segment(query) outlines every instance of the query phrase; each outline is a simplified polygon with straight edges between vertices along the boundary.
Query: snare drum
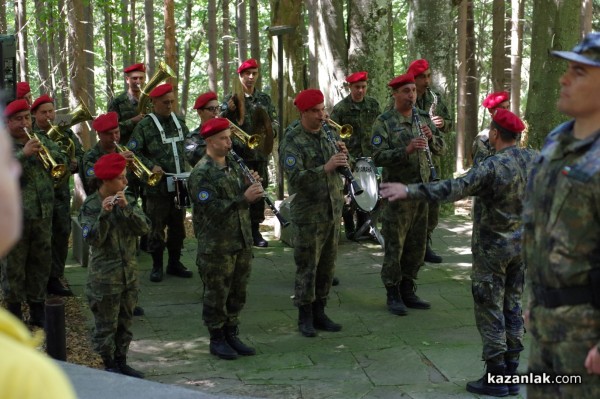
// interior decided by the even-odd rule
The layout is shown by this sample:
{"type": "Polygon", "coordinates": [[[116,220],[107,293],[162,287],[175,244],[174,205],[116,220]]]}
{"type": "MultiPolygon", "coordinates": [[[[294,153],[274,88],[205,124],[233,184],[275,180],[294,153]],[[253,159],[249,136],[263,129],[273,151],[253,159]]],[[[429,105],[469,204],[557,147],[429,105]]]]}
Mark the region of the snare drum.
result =
{"type": "Polygon", "coordinates": [[[167,184],[169,192],[175,192],[174,202],[177,209],[187,208],[191,207],[191,203],[187,187],[187,181],[189,177],[190,173],[182,173],[180,174],[174,174],[167,177],[167,184]]]}
{"type": "Polygon", "coordinates": [[[377,176],[377,169],[370,157],[362,157],[357,159],[353,175],[355,179],[360,185],[364,191],[359,195],[355,195],[353,190],[351,189],[352,198],[359,209],[365,212],[369,212],[373,211],[377,204],[379,199],[377,176]]]}

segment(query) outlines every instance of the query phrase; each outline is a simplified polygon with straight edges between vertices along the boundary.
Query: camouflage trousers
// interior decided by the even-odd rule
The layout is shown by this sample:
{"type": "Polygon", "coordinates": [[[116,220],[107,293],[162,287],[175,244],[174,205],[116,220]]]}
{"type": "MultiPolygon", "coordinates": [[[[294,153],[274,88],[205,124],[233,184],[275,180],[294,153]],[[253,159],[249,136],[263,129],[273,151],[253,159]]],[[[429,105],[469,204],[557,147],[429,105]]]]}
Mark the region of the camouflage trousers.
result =
{"type": "Polygon", "coordinates": [[[138,301],[138,286],[137,282],[128,286],[122,285],[96,284],[88,282],[86,292],[89,305],[94,317],[94,330],[92,340],[95,350],[104,358],[125,357],[133,337],[131,330],[133,311],[138,301]]]}
{"type": "Polygon", "coordinates": [[[390,203],[385,203],[382,215],[382,233],[385,238],[385,251],[381,277],[383,284],[387,287],[399,284],[403,278],[413,280],[417,278],[418,271],[424,262],[426,243],[427,220],[428,204],[422,201],[398,201],[390,203]]]}
{"type": "Polygon", "coordinates": [[[52,223],[52,236],[51,243],[52,259],[50,276],[58,278],[62,277],[64,274],[65,265],[68,253],[68,244],[71,231],[70,201],[70,197],[60,198],[57,196],[54,203],[52,223]]]}
{"type": "MultiPolygon", "coordinates": [[[[246,164],[248,168],[255,171],[259,174],[262,179],[262,186],[265,190],[268,186],[269,181],[268,170],[268,163],[261,161],[247,161],[246,164]]],[[[265,201],[261,200],[253,203],[249,205],[250,211],[250,215],[251,223],[256,223],[261,224],[265,219],[264,213],[265,211],[265,201]]]]}
{"type": "Polygon", "coordinates": [[[239,315],[246,302],[247,287],[251,271],[252,248],[237,251],[233,254],[223,254],[219,253],[209,254],[198,253],[196,261],[197,267],[204,285],[203,306],[203,312],[202,316],[205,324],[209,330],[221,328],[225,325],[234,326],[239,324],[239,315]]]}
{"type": "Polygon", "coordinates": [[[294,257],[296,265],[295,289],[294,304],[300,306],[313,303],[317,298],[326,299],[329,293],[334,274],[340,230],[340,224],[337,220],[328,222],[304,224],[298,224],[298,234],[294,241],[294,257]]]}
{"type": "Polygon", "coordinates": [[[504,355],[506,360],[518,360],[519,354],[523,349],[524,323],[522,315],[522,299],[525,267],[520,255],[506,259],[499,259],[498,255],[488,251],[481,251],[473,250],[472,291],[476,324],[482,339],[483,347],[482,360],[489,360],[499,355],[504,355]]]}
{"type": "Polygon", "coordinates": [[[25,220],[23,224],[23,230],[21,238],[9,253],[5,262],[3,262],[1,275],[3,291],[6,302],[20,302],[25,300],[29,302],[44,302],[46,297],[46,290],[51,268],[51,241],[52,221],[51,217],[41,219],[25,220]]]}
{"type": "Polygon", "coordinates": [[[148,245],[151,251],[157,250],[162,251],[165,246],[171,251],[180,251],[185,237],[184,219],[185,213],[185,209],[176,209],[174,201],[175,196],[173,192],[173,195],[159,196],[147,196],[146,205],[146,214],[151,222],[151,231],[148,236],[148,245]],[[165,226],[168,232],[165,235],[165,226]]]}

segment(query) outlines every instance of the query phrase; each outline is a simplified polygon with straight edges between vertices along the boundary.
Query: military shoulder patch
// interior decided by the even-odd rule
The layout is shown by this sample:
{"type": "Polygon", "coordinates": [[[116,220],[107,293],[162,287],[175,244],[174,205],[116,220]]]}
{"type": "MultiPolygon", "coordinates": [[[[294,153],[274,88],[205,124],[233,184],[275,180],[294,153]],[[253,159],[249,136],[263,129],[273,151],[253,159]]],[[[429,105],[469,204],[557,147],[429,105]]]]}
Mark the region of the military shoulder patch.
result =
{"type": "Polygon", "coordinates": [[[94,171],[93,166],[90,166],[86,171],[86,173],[85,171],[86,176],[91,177],[95,176],[95,172],[94,171]]]}
{"type": "Polygon", "coordinates": [[[87,226],[83,226],[82,233],[83,238],[87,238],[87,237],[89,234],[90,230],[89,226],[85,225],[87,226]]]}
{"type": "Polygon", "coordinates": [[[138,147],[138,143],[135,139],[131,139],[127,145],[127,147],[131,150],[133,150],[137,148],[138,147]]]}
{"type": "Polygon", "coordinates": [[[376,146],[379,146],[382,142],[382,136],[378,135],[376,135],[372,137],[372,144],[376,146]]]}
{"type": "Polygon", "coordinates": [[[285,160],[285,164],[286,166],[291,168],[291,167],[295,166],[296,162],[296,158],[295,157],[290,155],[291,156],[287,156],[285,160]]]}
{"type": "Polygon", "coordinates": [[[208,191],[204,190],[201,190],[198,194],[198,200],[202,202],[206,201],[210,199],[210,195],[208,191]]]}

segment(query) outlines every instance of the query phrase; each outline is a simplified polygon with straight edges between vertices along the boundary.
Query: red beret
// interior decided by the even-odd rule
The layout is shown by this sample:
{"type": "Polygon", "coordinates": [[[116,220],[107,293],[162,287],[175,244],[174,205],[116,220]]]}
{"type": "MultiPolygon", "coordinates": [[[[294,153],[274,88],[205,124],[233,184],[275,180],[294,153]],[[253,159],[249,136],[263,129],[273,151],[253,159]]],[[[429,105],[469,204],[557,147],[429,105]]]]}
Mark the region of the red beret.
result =
{"type": "Polygon", "coordinates": [[[201,137],[206,138],[212,136],[221,132],[229,128],[230,126],[230,121],[225,118],[213,118],[201,125],[201,137]]]}
{"type": "Polygon", "coordinates": [[[141,63],[137,63],[124,68],[124,73],[128,73],[136,71],[144,72],[145,73],[146,71],[145,64],[141,63]]]}
{"type": "Polygon", "coordinates": [[[242,72],[247,69],[254,68],[258,68],[258,64],[256,60],[251,58],[245,61],[238,67],[237,72],[238,74],[242,72]]]}
{"type": "Polygon", "coordinates": [[[508,131],[516,134],[520,134],[525,128],[524,123],[520,119],[520,118],[510,111],[505,109],[500,108],[496,110],[493,116],[493,121],[499,126],[504,129],[508,131]]]}
{"type": "Polygon", "coordinates": [[[216,93],[212,92],[207,92],[198,96],[193,107],[193,109],[199,109],[205,106],[208,102],[213,100],[217,100],[217,97],[216,93]]]}
{"type": "Polygon", "coordinates": [[[502,103],[510,100],[510,95],[508,92],[504,91],[502,92],[495,92],[488,95],[485,99],[482,104],[482,106],[490,110],[495,108],[502,103]]]}
{"type": "Polygon", "coordinates": [[[157,98],[162,96],[168,93],[173,91],[173,86],[170,84],[166,83],[156,87],[156,88],[149,93],[150,98],[157,98]]]}
{"type": "Polygon", "coordinates": [[[28,102],[24,99],[18,99],[8,104],[4,110],[4,115],[5,117],[9,117],[19,112],[23,111],[30,110],[30,108],[28,102]]]}
{"type": "Polygon", "coordinates": [[[33,103],[30,110],[35,111],[36,108],[43,104],[48,103],[54,103],[54,101],[51,97],[46,94],[44,94],[36,99],[33,103]]]}
{"type": "Polygon", "coordinates": [[[429,69],[429,63],[424,59],[420,59],[412,62],[409,66],[407,73],[411,73],[412,75],[416,77],[423,73],[427,70],[429,69]]]}
{"type": "Polygon", "coordinates": [[[406,74],[400,75],[392,79],[387,85],[393,89],[395,89],[410,83],[415,83],[415,80],[413,75],[409,73],[406,74]]]}
{"type": "Polygon", "coordinates": [[[324,102],[324,95],[320,90],[316,89],[307,89],[300,92],[296,97],[294,101],[294,105],[302,112],[309,110],[315,106],[324,102]]]}
{"type": "Polygon", "coordinates": [[[22,98],[26,95],[32,91],[28,82],[18,82],[16,86],[16,95],[17,99],[21,99],[22,98]]]}
{"type": "Polygon", "coordinates": [[[93,129],[99,132],[105,132],[114,129],[118,127],[118,114],[115,112],[108,112],[110,113],[103,114],[99,116],[93,121],[92,125],[93,129]]]}
{"type": "Polygon", "coordinates": [[[351,83],[349,84],[361,81],[367,81],[368,79],[368,73],[364,71],[360,71],[362,72],[357,72],[350,75],[346,77],[346,82],[351,83]]]}
{"type": "Polygon", "coordinates": [[[101,180],[111,180],[115,178],[121,174],[126,167],[127,161],[124,156],[119,153],[112,153],[101,156],[94,166],[94,173],[97,178],[101,180]]]}

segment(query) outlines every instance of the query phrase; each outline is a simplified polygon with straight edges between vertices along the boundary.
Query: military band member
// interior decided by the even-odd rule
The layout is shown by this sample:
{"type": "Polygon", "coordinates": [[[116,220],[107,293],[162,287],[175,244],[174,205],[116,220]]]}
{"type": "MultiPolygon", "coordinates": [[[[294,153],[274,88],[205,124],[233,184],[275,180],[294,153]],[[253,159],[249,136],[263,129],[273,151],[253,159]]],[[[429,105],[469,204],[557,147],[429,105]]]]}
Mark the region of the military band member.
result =
{"type": "Polygon", "coordinates": [[[123,70],[127,87],[126,91],[121,93],[117,96],[108,104],[108,112],[114,111],[118,114],[119,124],[121,134],[122,144],[128,143],[134,129],[144,116],[144,114],[138,111],[138,104],[143,87],[144,89],[146,78],[146,69],[144,63],[138,63],[129,66],[123,70]]]}
{"type": "Polygon", "coordinates": [[[127,184],[125,158],[119,154],[114,153],[101,156],[94,166],[94,174],[99,186],[97,190],[86,198],[80,211],[79,220],[84,238],[91,248],[86,291],[90,308],[94,316],[95,326],[93,336],[94,349],[101,355],[106,370],[142,379],[144,375],[127,364],[127,354],[133,335],[131,331],[133,311],[138,299],[139,283],[136,256],[136,245],[137,237],[150,231],[149,220],[137,206],[134,198],[126,196],[124,191],[127,184]]]}
{"type": "MultiPolygon", "coordinates": [[[[387,182],[424,183],[429,181],[431,174],[426,155],[427,146],[434,153],[441,153],[445,145],[437,129],[426,112],[414,107],[417,96],[414,76],[410,74],[398,75],[387,84],[392,90],[395,107],[378,116],[373,127],[372,145],[375,164],[383,167],[382,181],[387,182]],[[414,121],[413,108],[422,123],[423,137],[417,125],[414,121]]],[[[407,307],[421,309],[430,309],[430,303],[419,298],[416,294],[415,280],[424,260],[426,243],[428,206],[423,202],[395,202],[385,204],[382,214],[382,233],[385,238],[385,252],[381,276],[387,292],[387,308],[393,315],[407,315],[407,307]]]]}
{"type": "Polygon", "coordinates": [[[28,82],[18,82],[16,86],[16,99],[25,99],[29,106],[31,106],[33,101],[33,99],[30,86],[28,82]]]}
{"type": "MultiPolygon", "coordinates": [[[[263,188],[267,188],[269,183],[268,174],[268,160],[272,149],[275,132],[274,125],[277,120],[277,113],[269,95],[256,89],[255,85],[259,76],[259,65],[255,59],[247,59],[237,69],[244,96],[244,104],[236,105],[233,95],[228,95],[222,104],[223,116],[230,120],[248,134],[261,134],[261,145],[256,149],[251,149],[237,140],[234,140],[234,149],[243,159],[249,168],[257,171],[262,178],[263,188]]],[[[259,201],[250,205],[250,210],[254,245],[258,247],[267,247],[268,243],[260,234],[259,225],[264,221],[265,201],[259,201]]]]}
{"type": "Polygon", "coordinates": [[[216,93],[212,92],[207,92],[198,96],[193,107],[196,110],[201,122],[200,126],[189,133],[185,141],[185,153],[186,159],[192,168],[205,155],[206,144],[200,133],[203,124],[209,120],[217,117],[220,109],[216,93]]]}
{"type": "Polygon", "coordinates": [[[206,153],[196,165],[191,173],[189,183],[190,193],[193,203],[193,213],[194,229],[197,240],[197,259],[196,263],[204,285],[203,310],[202,316],[210,334],[210,353],[223,359],[234,359],[241,355],[255,355],[255,349],[248,346],[239,339],[239,315],[245,304],[248,280],[251,272],[252,248],[252,238],[250,224],[249,204],[262,200],[263,189],[260,184],[258,174],[253,174],[256,183],[250,184],[238,165],[228,154],[232,146],[229,120],[222,118],[214,118],[202,124],[201,134],[206,143],[206,153]]]}
{"type": "MultiPolygon", "coordinates": [[[[478,134],[472,146],[472,151],[473,165],[477,165],[482,162],[484,158],[494,153],[493,152],[493,146],[490,145],[489,140],[489,129],[486,128],[478,134]]],[[[482,104],[489,112],[492,117],[497,109],[510,109],[510,94],[504,91],[502,92],[495,92],[488,95],[485,99],[482,104]]]]}
{"type": "MultiPolygon", "coordinates": [[[[71,200],[71,193],[69,182],[71,174],[77,173],[84,152],[78,137],[69,129],[61,129],[61,133],[65,138],[62,143],[63,147],[72,143],[73,158],[68,163],[68,171],[62,179],[55,185],[53,218],[52,225],[52,262],[50,278],[47,287],[47,293],[62,296],[73,296],[72,291],[63,285],[60,279],[64,276],[65,265],[68,253],[69,238],[71,233],[71,218],[70,214],[71,200]]],[[[56,116],[55,111],[54,100],[47,95],[42,95],[34,101],[31,109],[35,124],[34,131],[39,134],[47,135],[56,116]]]]}
{"type": "MultiPolygon", "coordinates": [[[[161,84],[149,93],[153,107],[153,113],[147,115],[136,127],[128,146],[143,163],[154,173],[182,174],[186,171],[183,142],[189,131],[183,119],[178,117],[173,111],[176,99],[171,84],[161,84]]],[[[152,223],[152,228],[148,238],[148,246],[153,258],[153,266],[149,281],[160,282],[163,278],[163,254],[166,246],[168,253],[168,262],[166,270],[167,274],[185,278],[192,278],[192,273],[180,261],[183,242],[185,238],[184,217],[186,208],[178,208],[175,203],[176,192],[174,187],[169,185],[172,181],[170,176],[164,176],[156,186],[145,186],[147,199],[145,211],[152,223]],[[165,241],[165,226],[168,231],[165,241]]]]}
{"type": "Polygon", "coordinates": [[[55,162],[64,165],[68,164],[67,157],[54,142],[42,135],[31,139],[27,136],[26,130],[31,132],[31,120],[30,107],[25,99],[12,101],[4,111],[5,122],[12,139],[16,158],[20,162],[22,170],[21,179],[21,196],[23,204],[23,232],[21,238],[9,253],[6,260],[2,265],[1,281],[4,297],[9,311],[22,320],[21,302],[27,300],[30,310],[30,324],[43,328],[45,318],[44,305],[47,285],[51,269],[51,250],[52,220],[54,201],[54,180],[39,158],[43,145],[55,162]]]}
{"type": "Polygon", "coordinates": [[[337,143],[342,151],[336,153],[336,149],[327,139],[321,125],[325,118],[324,97],[322,91],[315,89],[307,89],[297,95],[294,102],[300,113],[300,124],[287,133],[280,144],[279,155],[283,163],[290,191],[297,194],[291,204],[291,221],[297,225],[298,233],[294,246],[294,256],[296,267],[294,305],[299,308],[298,327],[303,336],[316,337],[316,329],[335,332],[341,330],[342,326],[332,321],[324,312],[334,273],[338,246],[341,213],[343,204],[343,181],[336,169],[340,167],[348,167],[348,153],[345,145],[340,139],[337,143]]]}

